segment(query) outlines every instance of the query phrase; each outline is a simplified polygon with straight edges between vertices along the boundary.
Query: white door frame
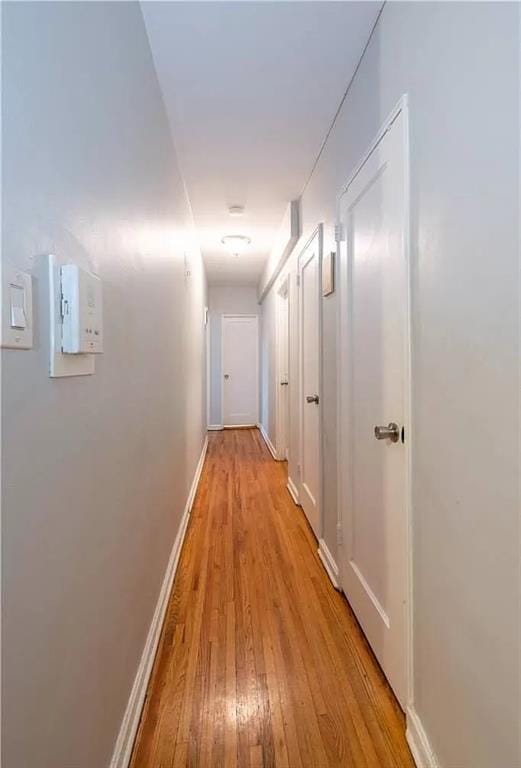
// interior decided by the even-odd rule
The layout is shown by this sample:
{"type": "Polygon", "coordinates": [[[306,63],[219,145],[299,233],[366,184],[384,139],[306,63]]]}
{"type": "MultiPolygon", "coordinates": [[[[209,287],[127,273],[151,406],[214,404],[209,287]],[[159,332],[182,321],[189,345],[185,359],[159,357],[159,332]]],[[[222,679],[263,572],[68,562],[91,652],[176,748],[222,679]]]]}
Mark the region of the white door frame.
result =
{"type": "Polygon", "coordinates": [[[317,541],[323,537],[323,402],[322,398],[323,388],[322,384],[323,372],[322,308],[322,269],[323,247],[323,224],[319,223],[300,251],[297,260],[297,275],[298,297],[297,303],[298,321],[298,385],[297,389],[299,401],[298,414],[298,433],[299,437],[298,458],[298,478],[297,476],[299,500],[302,500],[302,467],[303,445],[303,420],[304,398],[302,375],[302,312],[300,259],[315,239],[317,239],[318,255],[318,292],[319,296],[318,307],[319,367],[319,424],[319,489],[317,501],[318,511],[317,541]]]}
{"type": "MultiPolygon", "coordinates": [[[[284,428],[282,422],[283,416],[281,402],[282,395],[281,384],[281,379],[284,372],[282,362],[282,341],[280,332],[281,322],[281,315],[284,310],[287,314],[286,321],[286,334],[287,354],[288,358],[286,371],[289,381],[290,373],[290,319],[289,315],[290,309],[290,284],[289,275],[286,275],[279,285],[276,296],[276,352],[277,356],[275,389],[276,417],[276,452],[278,460],[286,460],[282,444],[282,435],[284,428]]],[[[287,453],[290,433],[290,406],[288,393],[286,396],[286,406],[285,447],[287,453]]]]}
{"type": "Polygon", "coordinates": [[[210,426],[210,416],[211,394],[211,350],[210,346],[211,342],[209,312],[207,307],[205,307],[205,317],[206,321],[205,326],[205,335],[206,379],[206,423],[207,431],[210,426]]]}
{"type": "MultiPolygon", "coordinates": [[[[370,156],[401,113],[402,115],[404,158],[404,251],[406,262],[406,298],[404,394],[404,411],[407,421],[408,433],[405,445],[406,482],[405,501],[406,529],[406,594],[407,604],[405,608],[406,640],[406,703],[408,716],[413,705],[413,548],[412,525],[412,464],[413,444],[411,354],[411,267],[409,131],[408,98],[404,95],[389,115],[352,175],[337,197],[337,222],[338,300],[338,346],[337,350],[339,362],[337,378],[338,420],[339,425],[337,438],[338,458],[338,525],[342,534],[339,540],[343,541],[343,511],[348,503],[348,491],[349,479],[346,475],[346,468],[350,466],[349,447],[343,426],[348,420],[349,385],[351,378],[351,367],[346,349],[351,298],[350,266],[347,259],[346,238],[342,228],[341,198],[346,192],[370,156]]],[[[345,569],[346,548],[339,546],[339,562],[342,574],[345,569]]]]}
{"type": "Polygon", "coordinates": [[[255,378],[256,386],[256,407],[255,420],[253,425],[257,425],[259,421],[259,318],[257,314],[239,313],[223,313],[221,316],[221,418],[224,429],[231,428],[244,425],[229,425],[225,424],[224,401],[224,382],[223,384],[224,368],[223,364],[224,356],[224,324],[225,319],[242,318],[250,318],[255,320],[256,330],[256,374],[255,378]]]}

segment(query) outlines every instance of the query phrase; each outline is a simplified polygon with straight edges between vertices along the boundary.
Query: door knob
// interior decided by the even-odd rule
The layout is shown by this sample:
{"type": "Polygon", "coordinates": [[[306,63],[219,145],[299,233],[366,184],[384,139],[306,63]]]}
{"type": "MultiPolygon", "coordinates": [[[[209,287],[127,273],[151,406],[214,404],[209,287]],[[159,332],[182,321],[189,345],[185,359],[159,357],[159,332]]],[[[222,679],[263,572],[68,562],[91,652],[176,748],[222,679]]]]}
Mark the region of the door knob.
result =
{"type": "Polygon", "coordinates": [[[225,380],[229,379],[229,374],[224,374],[224,379],[227,379],[225,380]]]}
{"type": "Polygon", "coordinates": [[[310,395],[306,396],[306,399],[307,403],[312,403],[319,404],[319,397],[316,393],[315,395],[310,395]]]}
{"type": "Polygon", "coordinates": [[[286,380],[284,380],[280,382],[280,385],[283,386],[288,386],[289,382],[286,380]]]}
{"type": "Polygon", "coordinates": [[[392,422],[385,426],[374,426],[374,435],[377,440],[381,440],[390,439],[394,443],[398,442],[400,435],[400,431],[398,425],[392,422]]]}

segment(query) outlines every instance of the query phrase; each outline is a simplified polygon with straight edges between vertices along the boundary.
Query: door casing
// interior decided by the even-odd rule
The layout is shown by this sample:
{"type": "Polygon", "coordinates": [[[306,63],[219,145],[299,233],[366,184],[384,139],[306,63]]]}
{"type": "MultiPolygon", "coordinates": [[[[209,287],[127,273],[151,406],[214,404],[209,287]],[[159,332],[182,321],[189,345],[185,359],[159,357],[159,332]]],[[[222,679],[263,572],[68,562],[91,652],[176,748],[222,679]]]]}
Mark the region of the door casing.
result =
{"type": "Polygon", "coordinates": [[[390,113],[351,176],[337,196],[337,224],[336,229],[338,274],[337,351],[339,363],[337,375],[337,397],[338,419],[337,450],[338,460],[337,465],[339,552],[339,562],[342,574],[347,564],[345,560],[348,556],[345,545],[344,517],[343,511],[348,503],[349,478],[346,474],[346,467],[350,467],[349,444],[344,427],[348,418],[349,385],[351,374],[351,364],[346,349],[350,311],[349,265],[347,255],[346,240],[342,222],[341,200],[368,159],[398,117],[402,114],[402,139],[404,151],[404,250],[406,265],[405,351],[404,390],[404,410],[408,426],[408,434],[405,443],[405,501],[406,535],[405,547],[406,555],[406,605],[405,609],[406,709],[408,716],[413,712],[413,550],[412,523],[412,478],[414,435],[412,415],[411,338],[411,248],[410,225],[410,176],[408,99],[405,93],[390,113]]]}

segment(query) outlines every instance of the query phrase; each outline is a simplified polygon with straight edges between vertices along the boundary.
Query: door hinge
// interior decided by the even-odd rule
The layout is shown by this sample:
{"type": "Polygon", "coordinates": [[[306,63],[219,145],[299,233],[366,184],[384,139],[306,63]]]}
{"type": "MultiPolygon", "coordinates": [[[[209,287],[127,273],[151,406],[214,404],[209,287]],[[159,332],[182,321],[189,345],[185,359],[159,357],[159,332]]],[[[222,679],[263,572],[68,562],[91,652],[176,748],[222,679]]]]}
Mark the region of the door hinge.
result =
{"type": "Polygon", "coordinates": [[[338,547],[343,545],[343,532],[342,525],[339,521],[337,524],[337,543],[338,547]]]}
{"type": "Polygon", "coordinates": [[[342,223],[339,223],[335,224],[334,232],[335,240],[337,242],[343,242],[345,239],[345,234],[344,227],[342,223]]]}
{"type": "Polygon", "coordinates": [[[297,287],[300,287],[300,276],[301,275],[297,274],[296,279],[296,283],[297,287]]]}

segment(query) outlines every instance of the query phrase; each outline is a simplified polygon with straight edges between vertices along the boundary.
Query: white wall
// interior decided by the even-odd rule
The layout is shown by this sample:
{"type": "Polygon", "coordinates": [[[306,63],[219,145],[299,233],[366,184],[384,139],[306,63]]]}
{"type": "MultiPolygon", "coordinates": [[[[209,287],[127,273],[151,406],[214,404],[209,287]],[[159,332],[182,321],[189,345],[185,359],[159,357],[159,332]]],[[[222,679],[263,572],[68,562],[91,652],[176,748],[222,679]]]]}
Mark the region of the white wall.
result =
{"type": "Polygon", "coordinates": [[[210,426],[222,426],[222,372],[221,343],[222,325],[221,320],[222,314],[249,314],[260,315],[260,307],[257,300],[257,292],[256,287],[251,285],[235,286],[210,285],[208,297],[210,334],[210,365],[209,412],[208,422],[210,426]]]}
{"type": "MultiPolygon", "coordinates": [[[[484,768],[519,765],[519,488],[519,341],[518,337],[519,281],[518,177],[519,159],[519,7],[513,3],[388,3],[302,200],[303,236],[287,266],[294,286],[296,255],[319,221],[325,222],[326,251],[332,242],[337,195],[402,93],[409,93],[412,191],[413,390],[414,642],[414,704],[442,768],[484,768]]],[[[337,556],[335,484],[336,410],[336,294],[324,301],[324,397],[326,490],[324,536],[331,551],[337,556]]],[[[296,473],[296,434],[293,428],[288,471],[296,473]]]]}
{"type": "Polygon", "coordinates": [[[204,439],[206,423],[205,378],[202,313],[205,302],[205,277],[200,255],[193,243],[192,222],[138,5],[133,3],[50,3],[3,3],[3,256],[34,275],[36,331],[33,351],[2,351],[2,537],[3,767],[8,768],[100,768],[109,762],[204,439]],[[48,377],[48,306],[44,276],[37,257],[48,252],[95,267],[104,282],[105,353],[97,359],[95,376],[53,380],[48,377]],[[185,253],[191,274],[185,272],[185,253]]]}

